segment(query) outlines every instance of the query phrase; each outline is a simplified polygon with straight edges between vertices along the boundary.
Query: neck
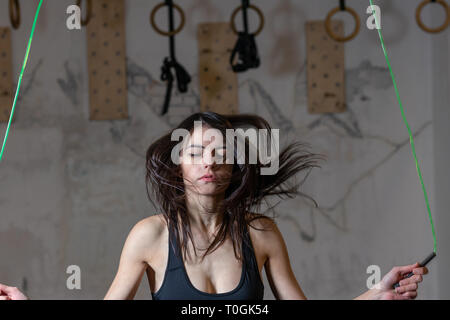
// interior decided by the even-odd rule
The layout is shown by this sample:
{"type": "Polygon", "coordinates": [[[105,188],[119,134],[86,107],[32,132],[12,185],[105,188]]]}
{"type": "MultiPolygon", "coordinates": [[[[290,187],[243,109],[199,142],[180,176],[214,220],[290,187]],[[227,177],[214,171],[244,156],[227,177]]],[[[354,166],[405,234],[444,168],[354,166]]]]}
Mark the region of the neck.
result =
{"type": "Polygon", "coordinates": [[[201,195],[196,194],[194,195],[188,195],[186,198],[186,204],[192,229],[199,231],[201,233],[209,235],[209,234],[213,234],[219,229],[223,222],[224,213],[219,210],[219,206],[224,198],[224,194],[218,195],[217,196],[201,195]]]}

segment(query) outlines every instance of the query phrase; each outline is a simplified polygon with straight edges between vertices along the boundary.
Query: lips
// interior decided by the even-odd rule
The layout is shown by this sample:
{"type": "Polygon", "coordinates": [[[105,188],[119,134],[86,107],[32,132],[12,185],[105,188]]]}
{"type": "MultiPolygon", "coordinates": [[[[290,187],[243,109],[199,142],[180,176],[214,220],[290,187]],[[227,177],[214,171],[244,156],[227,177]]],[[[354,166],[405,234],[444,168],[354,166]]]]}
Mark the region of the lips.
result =
{"type": "Polygon", "coordinates": [[[214,175],[210,174],[206,174],[199,179],[202,180],[204,179],[207,180],[215,180],[216,178],[214,175]]]}

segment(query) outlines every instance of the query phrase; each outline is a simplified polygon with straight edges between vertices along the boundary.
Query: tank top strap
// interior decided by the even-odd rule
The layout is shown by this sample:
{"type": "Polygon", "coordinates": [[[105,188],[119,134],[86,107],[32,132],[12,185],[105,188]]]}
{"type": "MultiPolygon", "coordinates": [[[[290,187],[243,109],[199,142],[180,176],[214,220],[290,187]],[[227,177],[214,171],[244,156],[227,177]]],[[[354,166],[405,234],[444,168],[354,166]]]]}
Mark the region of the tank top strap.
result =
{"type": "Polygon", "coordinates": [[[168,227],[169,237],[169,248],[168,255],[169,253],[168,266],[168,271],[184,267],[183,266],[183,263],[181,259],[180,253],[180,249],[176,241],[176,238],[174,233],[168,227]]]}
{"type": "Polygon", "coordinates": [[[259,272],[256,258],[253,246],[252,244],[248,225],[246,225],[245,228],[243,246],[243,250],[245,261],[247,265],[247,270],[250,271],[256,271],[259,275],[259,272]]]}

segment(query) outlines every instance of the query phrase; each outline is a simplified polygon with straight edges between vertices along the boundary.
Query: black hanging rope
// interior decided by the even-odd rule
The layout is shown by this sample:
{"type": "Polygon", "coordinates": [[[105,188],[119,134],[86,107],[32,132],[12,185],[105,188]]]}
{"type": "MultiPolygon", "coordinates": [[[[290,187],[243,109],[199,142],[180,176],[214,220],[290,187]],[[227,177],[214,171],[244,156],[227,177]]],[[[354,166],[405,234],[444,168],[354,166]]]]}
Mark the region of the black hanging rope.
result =
{"type": "Polygon", "coordinates": [[[247,10],[249,6],[249,0],[242,0],[242,10],[243,20],[244,32],[248,33],[248,19],[247,10]]]}
{"type": "Polygon", "coordinates": [[[247,11],[250,5],[248,0],[241,0],[242,6],[242,11],[244,31],[238,32],[238,39],[230,57],[230,62],[233,72],[242,72],[248,69],[253,68],[257,68],[260,64],[260,60],[255,40],[255,35],[248,32],[248,20],[247,11]],[[238,54],[238,62],[235,64],[233,64],[236,54],[238,54]]]}
{"type": "MultiPolygon", "coordinates": [[[[164,104],[163,109],[161,115],[167,114],[169,107],[173,85],[174,77],[171,71],[172,67],[175,71],[175,76],[177,81],[177,85],[179,92],[183,93],[187,92],[188,84],[191,80],[190,76],[184,68],[176,61],[175,52],[175,36],[172,34],[169,37],[169,49],[170,57],[164,58],[163,65],[161,68],[161,77],[160,77],[162,81],[167,81],[167,85],[164,104]]],[[[168,8],[169,26],[169,30],[171,33],[174,31],[174,24],[173,13],[174,9],[172,0],[165,0],[165,4],[166,4],[168,8]]]]}
{"type": "Polygon", "coordinates": [[[340,10],[344,11],[345,9],[346,11],[345,1],[346,0],[340,0],[340,10]]]}

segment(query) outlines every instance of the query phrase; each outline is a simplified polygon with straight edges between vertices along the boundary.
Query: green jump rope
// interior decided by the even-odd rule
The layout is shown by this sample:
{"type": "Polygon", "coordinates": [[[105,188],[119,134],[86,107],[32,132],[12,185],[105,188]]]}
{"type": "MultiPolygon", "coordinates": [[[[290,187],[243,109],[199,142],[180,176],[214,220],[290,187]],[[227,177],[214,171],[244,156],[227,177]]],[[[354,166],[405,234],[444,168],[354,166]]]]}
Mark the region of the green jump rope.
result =
{"type": "MultiPolygon", "coordinates": [[[[433,238],[433,252],[424,259],[419,265],[424,266],[429,262],[436,256],[436,239],[435,230],[432,217],[427,194],[425,186],[423,181],[421,172],[419,164],[417,159],[412,132],[406,118],[402,103],[397,85],[393,71],[388,57],[381,30],[381,27],[377,19],[376,13],[373,9],[373,4],[372,0],[369,0],[373,15],[375,19],[377,29],[380,40],[381,45],[394,87],[399,107],[401,112],[402,118],[406,126],[409,136],[410,143],[415,163],[418,176],[420,181],[424,196],[425,200],[432,232],[433,238]]],[[[413,275],[412,271],[403,278],[408,278],[413,275]]],[[[394,288],[398,287],[399,283],[394,284],[394,288]]]]}

